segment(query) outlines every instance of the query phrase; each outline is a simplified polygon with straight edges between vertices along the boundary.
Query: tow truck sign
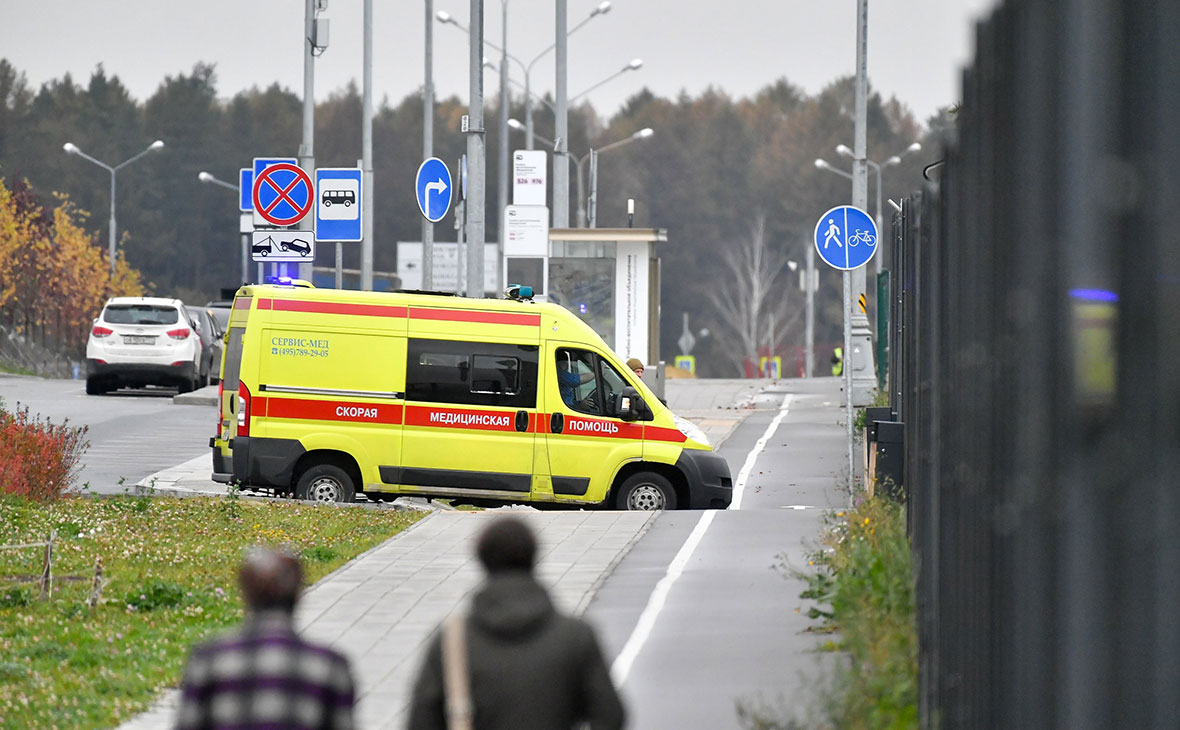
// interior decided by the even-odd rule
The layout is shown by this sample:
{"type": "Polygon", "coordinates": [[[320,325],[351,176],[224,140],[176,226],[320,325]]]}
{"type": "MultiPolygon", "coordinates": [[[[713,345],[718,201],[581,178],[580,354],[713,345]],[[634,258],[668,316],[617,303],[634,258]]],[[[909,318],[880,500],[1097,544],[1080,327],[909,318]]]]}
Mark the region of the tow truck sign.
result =
{"type": "Polygon", "coordinates": [[[267,229],[254,231],[252,235],[252,259],[257,262],[305,262],[310,263],[314,261],[314,236],[312,231],[302,230],[283,230],[267,229]]]}

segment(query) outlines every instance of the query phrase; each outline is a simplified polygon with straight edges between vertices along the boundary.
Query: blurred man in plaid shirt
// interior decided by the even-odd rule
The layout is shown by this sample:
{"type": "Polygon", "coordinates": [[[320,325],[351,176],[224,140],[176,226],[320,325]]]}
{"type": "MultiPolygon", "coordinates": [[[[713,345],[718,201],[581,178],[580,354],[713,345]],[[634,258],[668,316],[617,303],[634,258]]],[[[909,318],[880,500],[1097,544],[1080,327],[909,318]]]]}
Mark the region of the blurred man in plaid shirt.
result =
{"type": "Polygon", "coordinates": [[[299,559],[285,551],[254,549],[240,567],[239,582],[249,612],[243,627],[196,647],[191,654],[181,686],[181,695],[176,730],[349,730],[353,729],[354,685],[347,659],[333,650],[302,640],[293,629],[293,612],[303,578],[299,559]]]}

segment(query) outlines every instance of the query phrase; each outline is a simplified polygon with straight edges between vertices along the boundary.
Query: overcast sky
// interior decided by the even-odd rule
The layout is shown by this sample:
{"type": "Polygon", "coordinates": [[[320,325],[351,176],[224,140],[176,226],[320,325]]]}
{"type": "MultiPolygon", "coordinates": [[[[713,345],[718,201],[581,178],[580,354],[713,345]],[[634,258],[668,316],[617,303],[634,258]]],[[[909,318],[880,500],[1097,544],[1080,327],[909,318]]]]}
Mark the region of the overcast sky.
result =
{"type": "MultiPolygon", "coordinates": [[[[783,76],[812,94],[837,77],[855,73],[855,0],[613,0],[610,12],[593,19],[570,38],[568,93],[572,96],[614,73],[635,57],[644,60],[642,69],[620,75],[587,96],[603,116],[610,117],[630,95],[646,86],[659,95],[695,94],[711,85],[740,98],[783,76]]],[[[68,72],[83,84],[98,63],[122,81],[137,100],[147,99],[166,75],[187,72],[199,61],[216,64],[219,94],[226,98],[241,90],[277,82],[301,95],[303,0],[0,0],[0,54],[22,70],[34,87],[68,72]]],[[[995,5],[994,0],[871,0],[869,7],[868,72],[872,87],[887,97],[895,94],[923,122],[937,109],[959,99],[959,70],[971,58],[974,22],[995,5]]],[[[374,0],[374,92],[394,103],[421,85],[424,73],[424,0],[374,0]]],[[[316,95],[320,98],[356,79],[359,88],[362,69],[362,0],[330,0],[323,16],[330,19],[330,48],[317,60],[316,95]]],[[[508,52],[527,63],[554,41],[554,0],[508,0],[508,52]]],[[[467,36],[454,26],[435,23],[435,81],[439,95],[467,96],[467,36]]],[[[540,93],[553,90],[554,69],[551,54],[534,66],[530,84],[540,93]]],[[[501,2],[485,0],[487,40],[501,43],[501,2]]],[[[568,0],[569,28],[588,16],[601,0],[568,0]]],[[[434,0],[435,10],[446,10],[467,25],[471,0],[434,0]]],[[[498,75],[486,74],[485,94],[497,94],[498,75]]],[[[523,74],[513,66],[513,77],[523,83],[523,74]]]]}

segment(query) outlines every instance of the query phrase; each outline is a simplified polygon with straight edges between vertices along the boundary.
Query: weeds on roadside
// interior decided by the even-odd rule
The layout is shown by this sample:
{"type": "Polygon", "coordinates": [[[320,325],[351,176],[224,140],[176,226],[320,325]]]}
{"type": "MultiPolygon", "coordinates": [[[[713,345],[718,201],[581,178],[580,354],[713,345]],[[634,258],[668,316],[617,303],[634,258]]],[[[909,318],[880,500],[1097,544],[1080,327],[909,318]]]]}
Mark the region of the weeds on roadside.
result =
{"type": "Polygon", "coordinates": [[[801,597],[813,602],[807,614],[819,622],[815,630],[833,634],[823,648],[847,654],[850,661],[838,670],[828,702],[824,702],[832,727],[843,729],[912,728],[917,726],[917,647],[912,562],[903,506],[882,497],[861,499],[853,509],[828,515],[821,539],[821,548],[810,555],[807,571],[787,570],[808,584],[801,597]]]}
{"type": "Polygon", "coordinates": [[[27,497],[40,501],[57,499],[66,491],[80,468],[80,458],[90,444],[85,438],[88,428],[69,425],[68,418],[58,425],[29,413],[29,409],[18,404],[15,410],[8,411],[0,399],[0,492],[27,497]]]}

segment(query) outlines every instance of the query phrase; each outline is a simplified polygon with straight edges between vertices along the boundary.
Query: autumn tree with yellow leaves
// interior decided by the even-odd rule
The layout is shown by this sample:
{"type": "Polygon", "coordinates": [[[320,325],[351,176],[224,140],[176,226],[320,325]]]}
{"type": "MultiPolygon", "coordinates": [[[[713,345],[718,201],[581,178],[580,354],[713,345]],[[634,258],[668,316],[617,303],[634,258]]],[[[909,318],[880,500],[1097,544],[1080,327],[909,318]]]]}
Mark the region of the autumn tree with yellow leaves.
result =
{"type": "Polygon", "coordinates": [[[146,288],[140,273],[128,266],[122,256],[117,260],[114,275],[95,238],[84,229],[85,213],[76,209],[65,197],[59,197],[57,207],[50,209],[41,205],[26,182],[11,190],[0,180],[0,319],[7,333],[19,334],[69,359],[83,358],[88,329],[108,297],[143,295],[146,288]]]}

